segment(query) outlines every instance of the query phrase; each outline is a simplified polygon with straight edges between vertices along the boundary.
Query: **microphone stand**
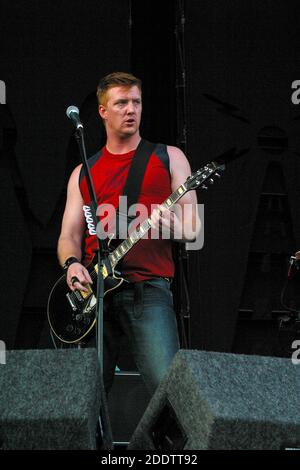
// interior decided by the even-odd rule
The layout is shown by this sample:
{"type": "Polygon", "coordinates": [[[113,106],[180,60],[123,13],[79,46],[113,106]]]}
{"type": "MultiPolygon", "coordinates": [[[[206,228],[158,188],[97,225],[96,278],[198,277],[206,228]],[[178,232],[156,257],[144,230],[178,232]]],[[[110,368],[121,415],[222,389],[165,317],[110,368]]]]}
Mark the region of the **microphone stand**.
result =
{"type": "MultiPolygon", "coordinates": [[[[101,404],[99,420],[99,425],[102,441],[102,449],[106,449],[111,450],[113,447],[113,441],[111,427],[109,417],[103,378],[103,323],[104,301],[104,283],[103,272],[104,260],[108,260],[109,250],[107,240],[100,240],[96,234],[98,245],[98,270],[97,277],[96,300],[96,346],[101,378],[100,382],[101,392],[101,404]]],[[[91,214],[93,219],[94,227],[97,228],[97,211],[98,203],[87,160],[85,143],[84,138],[84,130],[82,125],[79,125],[76,130],[75,135],[83,165],[90,197],[90,204],[91,214]]],[[[109,266],[109,273],[111,268],[109,266]]]]}

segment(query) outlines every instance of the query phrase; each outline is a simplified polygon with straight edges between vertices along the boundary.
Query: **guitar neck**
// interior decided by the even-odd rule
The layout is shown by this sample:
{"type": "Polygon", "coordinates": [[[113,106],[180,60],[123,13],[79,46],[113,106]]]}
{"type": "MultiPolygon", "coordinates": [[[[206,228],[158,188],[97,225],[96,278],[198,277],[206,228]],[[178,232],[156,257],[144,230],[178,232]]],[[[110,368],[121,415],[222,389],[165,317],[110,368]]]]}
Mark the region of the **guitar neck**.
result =
{"type": "MultiPolygon", "coordinates": [[[[128,238],[121,243],[111,254],[110,252],[109,259],[113,269],[117,264],[136,243],[147,233],[152,226],[151,218],[149,216],[139,227],[139,228],[133,231],[128,238]]],[[[161,205],[170,210],[174,204],[185,194],[188,190],[185,184],[182,184],[179,188],[170,195],[161,205]]]]}

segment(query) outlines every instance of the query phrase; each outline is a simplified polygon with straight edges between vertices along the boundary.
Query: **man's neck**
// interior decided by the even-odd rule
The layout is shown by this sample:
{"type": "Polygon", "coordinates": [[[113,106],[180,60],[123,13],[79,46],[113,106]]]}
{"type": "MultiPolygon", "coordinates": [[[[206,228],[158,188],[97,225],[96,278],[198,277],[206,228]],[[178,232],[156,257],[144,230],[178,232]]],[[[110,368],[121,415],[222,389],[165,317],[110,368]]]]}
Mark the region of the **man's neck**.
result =
{"type": "Polygon", "coordinates": [[[135,149],[136,149],[141,139],[140,134],[138,133],[136,134],[127,138],[122,139],[116,138],[111,138],[107,137],[106,146],[106,147],[110,153],[117,154],[123,154],[135,149]]]}

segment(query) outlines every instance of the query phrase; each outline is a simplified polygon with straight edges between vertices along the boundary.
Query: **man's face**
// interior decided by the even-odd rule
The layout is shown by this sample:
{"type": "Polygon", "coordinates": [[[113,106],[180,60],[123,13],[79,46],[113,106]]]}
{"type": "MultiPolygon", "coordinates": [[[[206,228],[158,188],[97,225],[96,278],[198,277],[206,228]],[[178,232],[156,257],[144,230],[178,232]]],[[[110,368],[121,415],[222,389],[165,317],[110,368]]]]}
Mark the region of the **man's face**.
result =
{"type": "Polygon", "coordinates": [[[138,130],[140,125],[142,108],[141,93],[137,86],[127,87],[119,86],[108,89],[106,96],[106,103],[99,106],[99,114],[104,121],[107,133],[109,134],[113,133],[119,137],[124,138],[135,134],[138,130]]]}

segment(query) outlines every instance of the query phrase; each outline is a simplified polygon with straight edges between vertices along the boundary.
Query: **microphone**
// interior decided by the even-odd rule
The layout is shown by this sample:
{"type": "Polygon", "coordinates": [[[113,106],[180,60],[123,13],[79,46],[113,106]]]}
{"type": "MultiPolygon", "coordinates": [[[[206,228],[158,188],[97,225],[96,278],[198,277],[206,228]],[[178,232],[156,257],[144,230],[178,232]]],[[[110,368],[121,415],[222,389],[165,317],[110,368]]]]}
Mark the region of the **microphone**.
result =
{"type": "Polygon", "coordinates": [[[75,106],[72,105],[67,108],[66,113],[67,117],[72,120],[75,125],[76,129],[76,130],[81,129],[83,129],[83,125],[81,122],[79,115],[79,109],[75,106]]]}

